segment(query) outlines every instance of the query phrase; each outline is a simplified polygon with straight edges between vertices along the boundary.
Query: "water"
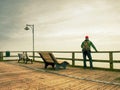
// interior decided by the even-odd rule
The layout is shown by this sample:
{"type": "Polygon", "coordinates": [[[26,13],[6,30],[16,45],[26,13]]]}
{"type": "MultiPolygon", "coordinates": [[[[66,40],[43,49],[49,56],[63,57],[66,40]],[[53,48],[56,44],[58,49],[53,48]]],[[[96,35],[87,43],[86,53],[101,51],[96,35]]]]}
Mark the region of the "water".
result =
{"type": "MultiPolygon", "coordinates": [[[[107,53],[92,53],[92,58],[95,60],[108,60],[109,62],[109,54],[107,53]]],[[[99,67],[103,68],[101,67],[105,68],[109,68],[110,66],[110,64],[109,63],[101,62],[93,62],[94,67],[99,67]]],[[[54,55],[57,57],[67,58],[65,57],[69,58],[72,58],[72,54],[71,53],[67,54],[69,53],[55,53],[54,55]]],[[[116,60],[120,61],[119,57],[120,55],[120,53],[117,53],[113,54],[113,59],[116,60]]],[[[82,54],[83,53],[76,53],[75,56],[76,59],[83,59],[82,54]]],[[[120,69],[120,63],[114,63],[113,66],[114,69],[120,69]]],[[[83,61],[75,61],[75,65],[82,66],[83,66],[83,61]]],[[[89,66],[89,61],[87,61],[87,66],[89,66]]],[[[70,62],[71,65],[72,63],[72,61],[68,61],[70,62]]]]}
{"type": "MultiPolygon", "coordinates": [[[[92,55],[93,59],[98,60],[108,60],[109,62],[109,54],[107,53],[92,53],[92,55]]],[[[72,54],[70,53],[54,53],[55,57],[56,57],[59,58],[57,57],[62,58],[72,58],[72,54]]],[[[93,62],[94,67],[98,67],[109,68],[110,67],[109,63],[101,62],[93,62]]],[[[119,57],[120,55],[120,53],[114,53],[113,55],[113,59],[116,60],[120,61],[119,57]]],[[[17,57],[4,57],[4,60],[17,60],[20,58],[17,57]]],[[[76,53],[75,56],[76,59],[82,59],[82,53],[76,53]]],[[[120,69],[120,63],[114,63],[113,66],[113,68],[118,69],[120,69]]],[[[75,61],[75,65],[82,66],[83,66],[83,61],[75,61]]],[[[44,61],[40,58],[35,58],[37,62],[38,61],[44,61]]],[[[12,55],[16,56],[19,54],[17,53],[11,53],[11,56],[14,56],[12,55]]],[[[32,53],[28,53],[29,56],[32,56],[32,53]]],[[[70,61],[66,60],[71,64],[72,64],[72,61],[70,61]]],[[[89,61],[87,61],[87,65],[89,66],[89,61]]],[[[36,52],[35,56],[39,56],[36,52]]],[[[30,57],[31,59],[33,58],[31,57],[30,57]]],[[[3,55],[5,56],[5,54],[3,55]]]]}

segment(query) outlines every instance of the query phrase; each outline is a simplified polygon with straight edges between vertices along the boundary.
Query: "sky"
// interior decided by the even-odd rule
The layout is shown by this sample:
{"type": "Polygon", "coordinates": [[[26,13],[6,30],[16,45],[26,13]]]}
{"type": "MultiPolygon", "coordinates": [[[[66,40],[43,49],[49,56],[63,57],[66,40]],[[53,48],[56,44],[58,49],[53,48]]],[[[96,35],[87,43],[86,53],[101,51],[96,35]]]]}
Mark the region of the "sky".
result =
{"type": "Polygon", "coordinates": [[[34,38],[35,44],[34,44],[36,52],[37,51],[43,50],[60,51],[81,51],[81,44],[84,39],[86,35],[88,35],[90,40],[92,41],[98,50],[99,51],[120,51],[120,0],[0,0],[0,51],[6,51],[11,50],[9,51],[28,50],[32,50],[32,43],[33,45],[32,38],[32,28],[28,31],[24,30],[26,23],[30,25],[34,24],[34,38]]]}

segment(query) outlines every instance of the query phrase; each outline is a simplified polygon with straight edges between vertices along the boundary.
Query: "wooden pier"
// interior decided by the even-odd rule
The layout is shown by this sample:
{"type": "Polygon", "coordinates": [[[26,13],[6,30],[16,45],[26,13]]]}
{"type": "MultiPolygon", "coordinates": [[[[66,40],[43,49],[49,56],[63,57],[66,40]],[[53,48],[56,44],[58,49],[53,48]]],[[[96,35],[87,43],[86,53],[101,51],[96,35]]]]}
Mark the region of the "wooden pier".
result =
{"type": "Polygon", "coordinates": [[[83,69],[83,65],[82,52],[78,51],[48,51],[54,53],[55,57],[59,60],[64,60],[70,62],[70,66],[65,69],[66,70],[62,69],[57,71],[52,69],[51,67],[48,67],[48,69],[44,69],[44,66],[43,61],[37,53],[42,51],[34,51],[34,57],[32,51],[27,51],[30,58],[33,58],[33,56],[35,60],[33,64],[27,63],[29,64],[19,63],[18,62],[18,53],[23,53],[23,51],[0,51],[0,90],[120,90],[120,69],[119,67],[120,63],[120,59],[119,57],[120,51],[106,51],[92,52],[93,60],[93,64],[94,68],[93,70],[89,69],[89,66],[87,69],[83,69]],[[103,56],[106,58],[108,59],[104,59],[103,56]],[[103,58],[98,58],[100,56],[103,58]],[[115,57],[117,57],[118,56],[117,60],[115,57]]]}
{"type": "Polygon", "coordinates": [[[44,69],[44,64],[39,62],[34,62],[33,64],[27,63],[29,64],[19,63],[16,61],[6,61],[4,62],[0,62],[0,90],[120,90],[120,72],[111,71],[99,70],[94,69],[92,70],[88,68],[89,69],[84,69],[80,67],[70,67],[72,66],[67,67],[67,69],[54,70],[50,67],[47,68],[49,69],[44,69]]]}

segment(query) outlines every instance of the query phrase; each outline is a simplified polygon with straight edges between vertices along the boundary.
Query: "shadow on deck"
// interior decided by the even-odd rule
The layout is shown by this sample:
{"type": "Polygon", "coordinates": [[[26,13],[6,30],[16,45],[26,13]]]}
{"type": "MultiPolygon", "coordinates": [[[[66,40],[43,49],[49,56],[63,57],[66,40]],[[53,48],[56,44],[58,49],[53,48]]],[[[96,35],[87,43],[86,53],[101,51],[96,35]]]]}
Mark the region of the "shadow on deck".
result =
{"type": "Polygon", "coordinates": [[[108,71],[98,70],[94,70],[79,68],[71,67],[67,67],[67,69],[62,69],[58,71],[51,69],[51,67],[48,67],[48,69],[44,69],[44,64],[42,63],[34,62],[33,64],[29,64],[17,63],[17,61],[9,61],[7,62],[0,62],[0,89],[3,90],[41,90],[120,90],[120,73],[118,72],[108,71]]]}

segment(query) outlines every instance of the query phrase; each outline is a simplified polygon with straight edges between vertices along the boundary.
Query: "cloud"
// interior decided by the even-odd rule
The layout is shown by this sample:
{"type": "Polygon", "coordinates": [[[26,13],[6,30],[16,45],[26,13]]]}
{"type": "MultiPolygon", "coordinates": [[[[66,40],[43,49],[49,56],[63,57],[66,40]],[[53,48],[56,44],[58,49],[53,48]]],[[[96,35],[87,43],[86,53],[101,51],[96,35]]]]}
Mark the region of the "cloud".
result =
{"type": "MultiPolygon", "coordinates": [[[[98,44],[101,42],[105,43],[103,42],[109,43],[111,40],[112,44],[115,43],[120,39],[118,38],[119,34],[120,10],[119,2],[120,2],[119,0],[116,1],[112,0],[61,0],[18,0],[20,1],[12,0],[3,0],[1,1],[0,2],[0,13],[1,11],[0,18],[0,41],[4,42],[5,45],[9,47],[9,43],[11,43],[12,41],[11,47],[13,49],[12,44],[14,44],[19,47],[22,46],[21,49],[25,48],[23,44],[21,44],[21,42],[25,43],[27,46],[27,43],[31,44],[32,42],[32,31],[24,31],[24,28],[26,24],[34,24],[35,26],[35,40],[38,45],[43,44],[43,47],[40,48],[45,48],[43,43],[48,43],[50,42],[62,44],[61,45],[57,47],[56,48],[64,47],[62,46],[63,45],[67,46],[68,42],[73,43],[68,46],[73,47],[74,47],[74,44],[83,40],[85,35],[89,35],[93,41],[94,39],[98,44]],[[20,43],[17,42],[19,41],[20,43]]],[[[27,47],[30,49],[31,46],[27,47]]],[[[53,47],[54,47],[53,43],[51,46],[53,45],[53,47]]]]}

